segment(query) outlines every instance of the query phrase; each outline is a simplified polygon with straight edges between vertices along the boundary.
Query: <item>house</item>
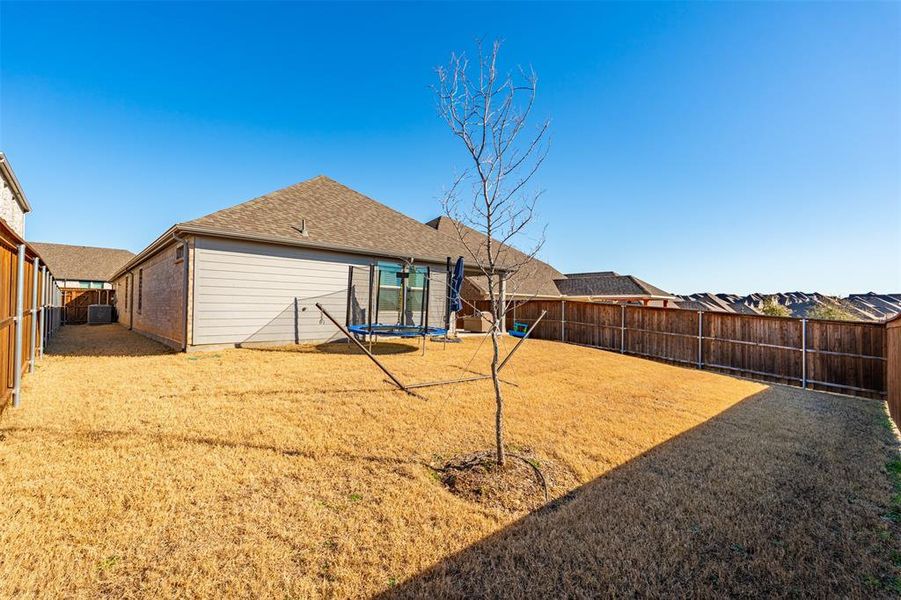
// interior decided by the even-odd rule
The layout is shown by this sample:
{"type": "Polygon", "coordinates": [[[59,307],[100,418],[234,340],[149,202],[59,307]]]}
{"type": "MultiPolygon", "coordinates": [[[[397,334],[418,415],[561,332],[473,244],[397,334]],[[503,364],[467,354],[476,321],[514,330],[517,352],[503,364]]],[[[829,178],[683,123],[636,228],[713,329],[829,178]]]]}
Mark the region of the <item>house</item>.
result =
{"type": "MultiPolygon", "coordinates": [[[[556,299],[562,297],[554,280],[564,277],[562,273],[550,265],[515,248],[509,246],[504,250],[505,255],[502,259],[505,264],[524,263],[524,266],[505,279],[505,296],[510,299],[556,299]]],[[[485,252],[487,236],[461,223],[455,223],[448,217],[442,216],[425,223],[457,241],[462,238],[464,246],[462,254],[464,261],[469,261],[473,252],[480,253],[485,252]]],[[[462,294],[463,298],[472,303],[488,298],[487,278],[483,275],[473,275],[466,278],[462,294]]]]}
{"type": "Polygon", "coordinates": [[[135,256],[129,250],[52,243],[34,242],[32,244],[56,276],[60,287],[64,289],[112,289],[111,276],[135,256]]]}
{"type": "Polygon", "coordinates": [[[632,275],[621,275],[610,270],[602,272],[574,273],[566,274],[564,278],[555,281],[559,292],[568,299],[596,302],[633,303],[649,306],[670,307],[677,297],[632,275]]]}
{"type": "MultiPolygon", "coordinates": [[[[670,306],[677,297],[632,275],[621,275],[612,271],[564,274],[549,264],[512,247],[504,249],[506,264],[525,263],[523,267],[506,278],[505,292],[507,300],[575,300],[596,302],[637,303],[654,306],[670,306]]],[[[443,216],[426,223],[451,237],[462,238],[467,248],[473,251],[485,251],[487,237],[482,233],[443,216]]],[[[466,278],[462,295],[471,306],[488,299],[487,279],[483,276],[471,276],[466,278]]]]}
{"type": "Polygon", "coordinates": [[[869,321],[885,321],[901,312],[901,294],[878,294],[871,292],[864,294],[852,294],[844,298],[838,298],[815,292],[788,292],[771,294],[753,293],[748,295],[701,293],[679,296],[675,304],[679,309],[722,312],[753,315],[764,315],[763,306],[768,301],[772,301],[786,308],[790,316],[798,318],[807,318],[810,313],[820,307],[835,307],[847,313],[856,320],[869,321]]]}
{"type": "MultiPolygon", "coordinates": [[[[446,277],[448,260],[464,254],[459,241],[434,228],[406,216],[327,177],[320,176],[196,219],[174,225],[112,275],[120,324],[177,349],[193,350],[256,342],[316,341],[328,338],[334,332],[314,310],[305,310],[312,301],[320,301],[333,314],[343,316],[348,309],[349,266],[395,266],[412,263],[428,268],[437,277],[446,277]],[[300,325],[284,327],[284,315],[294,315],[300,325]]],[[[444,286],[436,286],[436,293],[445,294],[444,286]]]]}
{"type": "Polygon", "coordinates": [[[32,244],[48,266],[57,277],[62,296],[62,319],[64,324],[79,324],[88,322],[88,307],[93,304],[115,304],[115,294],[111,281],[112,275],[133,257],[133,253],[127,250],[51,243],[36,242],[32,244]]]}
{"type": "Polygon", "coordinates": [[[0,152],[0,217],[11,230],[20,238],[25,239],[25,214],[31,211],[31,207],[4,153],[0,152]]]}

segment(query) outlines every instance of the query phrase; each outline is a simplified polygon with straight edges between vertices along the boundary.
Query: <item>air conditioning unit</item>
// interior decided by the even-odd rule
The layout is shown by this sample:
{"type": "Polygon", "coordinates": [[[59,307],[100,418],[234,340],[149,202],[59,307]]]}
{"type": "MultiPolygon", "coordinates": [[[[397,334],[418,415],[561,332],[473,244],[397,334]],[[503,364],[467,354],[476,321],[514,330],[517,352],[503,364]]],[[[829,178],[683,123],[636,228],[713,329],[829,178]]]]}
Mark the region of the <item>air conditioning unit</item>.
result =
{"type": "Polygon", "coordinates": [[[92,304],[88,306],[87,324],[108,324],[113,322],[113,307],[109,304],[92,304]]]}

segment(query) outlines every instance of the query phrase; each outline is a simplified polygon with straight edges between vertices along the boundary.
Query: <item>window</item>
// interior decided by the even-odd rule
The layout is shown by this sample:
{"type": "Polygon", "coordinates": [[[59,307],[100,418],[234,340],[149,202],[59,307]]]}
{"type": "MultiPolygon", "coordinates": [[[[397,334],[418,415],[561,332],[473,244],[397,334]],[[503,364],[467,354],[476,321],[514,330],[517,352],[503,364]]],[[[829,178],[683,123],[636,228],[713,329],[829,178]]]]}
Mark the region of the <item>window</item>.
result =
{"type": "Polygon", "coordinates": [[[139,269],[138,278],[138,291],[137,310],[140,315],[142,308],[143,274],[143,269],[139,269]]]}
{"type": "Polygon", "coordinates": [[[395,322],[411,323],[419,318],[413,314],[421,311],[423,296],[428,269],[423,267],[414,267],[405,273],[400,264],[381,262],[377,265],[379,269],[378,293],[378,322],[389,324],[395,322]],[[402,309],[405,315],[399,314],[402,309]]]}
{"type": "Polygon", "coordinates": [[[175,252],[175,259],[176,263],[184,260],[185,248],[185,244],[180,244],[182,245],[177,246],[175,252]]]}
{"type": "Polygon", "coordinates": [[[125,284],[124,291],[123,305],[124,309],[128,310],[128,305],[129,297],[128,299],[129,287],[129,278],[126,274],[124,284],[125,284]]]}

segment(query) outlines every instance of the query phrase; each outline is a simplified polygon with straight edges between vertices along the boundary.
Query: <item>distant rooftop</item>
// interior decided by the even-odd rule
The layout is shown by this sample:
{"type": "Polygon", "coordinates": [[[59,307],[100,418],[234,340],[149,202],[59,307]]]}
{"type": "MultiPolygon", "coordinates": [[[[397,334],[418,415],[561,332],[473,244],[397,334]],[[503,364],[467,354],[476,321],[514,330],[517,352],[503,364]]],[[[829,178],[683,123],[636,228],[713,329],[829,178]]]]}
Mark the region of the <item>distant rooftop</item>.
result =
{"type": "Polygon", "coordinates": [[[30,244],[35,248],[54,275],[58,280],[110,281],[110,277],[135,255],[128,250],[63,244],[34,242],[30,244]]]}
{"type": "Polygon", "coordinates": [[[671,294],[632,275],[621,275],[612,271],[600,271],[602,272],[566,274],[564,279],[554,280],[562,296],[585,296],[599,298],[632,298],[669,299],[676,298],[671,294]]]}

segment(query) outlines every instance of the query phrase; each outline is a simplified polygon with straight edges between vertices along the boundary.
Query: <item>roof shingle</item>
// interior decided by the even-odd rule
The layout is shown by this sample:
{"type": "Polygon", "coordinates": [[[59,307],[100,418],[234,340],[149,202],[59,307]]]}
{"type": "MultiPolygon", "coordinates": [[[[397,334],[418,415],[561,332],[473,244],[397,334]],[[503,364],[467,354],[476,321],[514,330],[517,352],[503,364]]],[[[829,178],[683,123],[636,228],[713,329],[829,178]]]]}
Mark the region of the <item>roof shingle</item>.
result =
{"type": "MultiPolygon", "coordinates": [[[[516,272],[510,275],[507,284],[507,292],[512,295],[525,296],[559,297],[560,293],[555,284],[555,280],[564,276],[552,266],[536,258],[532,258],[516,272]]],[[[487,236],[473,229],[458,223],[456,227],[449,217],[441,216],[426,223],[450,237],[459,240],[461,231],[468,248],[476,252],[483,249],[487,236]]],[[[511,246],[506,246],[505,255],[500,262],[508,264],[522,263],[528,259],[528,255],[511,246]]],[[[471,276],[466,278],[486,295],[487,293],[487,279],[483,276],[471,276]]],[[[464,261],[471,262],[471,255],[467,250],[460,255],[464,256],[464,261]]]]}
{"type": "Polygon", "coordinates": [[[209,229],[219,232],[256,236],[270,239],[274,238],[304,245],[323,246],[407,258],[442,260],[448,256],[457,256],[463,253],[459,241],[384,205],[325,176],[320,176],[184,223],[178,226],[209,229]],[[301,232],[301,222],[305,225],[306,233],[301,232]]]}
{"type": "Polygon", "coordinates": [[[58,280],[110,281],[110,277],[135,255],[129,250],[49,243],[33,242],[32,245],[58,280]]]}
{"type": "Polygon", "coordinates": [[[642,297],[673,298],[673,295],[636,277],[629,275],[620,275],[608,270],[607,272],[567,274],[565,278],[556,280],[557,287],[562,294],[568,296],[615,297],[642,297]]]}

